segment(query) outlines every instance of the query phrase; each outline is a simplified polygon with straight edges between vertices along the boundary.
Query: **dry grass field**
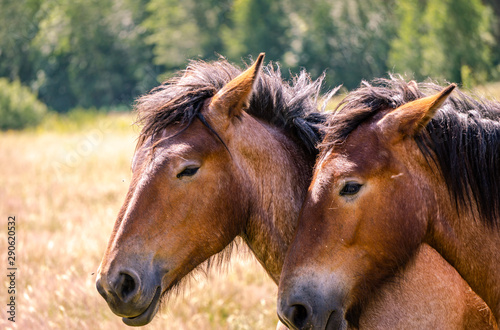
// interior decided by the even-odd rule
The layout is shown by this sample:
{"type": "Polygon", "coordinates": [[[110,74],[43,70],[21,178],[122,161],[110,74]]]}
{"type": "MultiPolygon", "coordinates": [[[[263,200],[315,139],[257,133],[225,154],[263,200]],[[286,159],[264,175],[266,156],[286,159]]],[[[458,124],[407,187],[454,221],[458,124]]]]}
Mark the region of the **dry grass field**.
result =
{"type": "MultiPolygon", "coordinates": [[[[67,120],[57,119],[48,120],[39,130],[0,133],[0,236],[2,280],[0,299],[3,305],[0,329],[127,329],[119,317],[113,314],[95,289],[95,272],[99,264],[117,214],[128,188],[130,177],[130,163],[138,130],[131,126],[133,115],[87,115],[81,114],[67,120]],[[7,276],[7,221],[9,216],[16,217],[16,323],[8,322],[7,308],[9,280],[7,276]]],[[[207,277],[200,275],[192,279],[180,294],[171,298],[147,329],[273,329],[277,323],[275,298],[278,289],[249,253],[241,249],[233,257],[231,264],[223,271],[211,271],[207,277]]]]}

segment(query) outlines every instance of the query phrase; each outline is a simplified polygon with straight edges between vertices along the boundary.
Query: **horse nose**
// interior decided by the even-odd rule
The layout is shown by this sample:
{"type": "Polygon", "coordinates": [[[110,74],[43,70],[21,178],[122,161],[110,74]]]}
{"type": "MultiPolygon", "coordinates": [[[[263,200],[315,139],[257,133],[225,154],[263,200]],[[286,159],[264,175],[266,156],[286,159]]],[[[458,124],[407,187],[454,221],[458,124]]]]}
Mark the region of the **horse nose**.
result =
{"type": "Polygon", "coordinates": [[[278,311],[278,315],[281,321],[292,329],[297,329],[301,330],[306,329],[328,329],[326,330],[335,329],[347,329],[347,323],[339,309],[334,308],[326,311],[314,314],[314,312],[311,306],[305,302],[301,302],[284,307],[281,311],[278,311]]]}
{"type": "Polygon", "coordinates": [[[293,329],[305,329],[309,327],[311,322],[310,321],[311,315],[312,315],[311,311],[311,307],[305,303],[300,304],[295,304],[284,307],[279,315],[280,319],[283,318],[283,323],[284,323],[293,329]]]}
{"type": "Polygon", "coordinates": [[[138,293],[140,286],[140,279],[138,275],[134,271],[130,270],[124,270],[119,272],[117,277],[112,281],[111,286],[112,289],[116,295],[123,303],[127,303],[138,293]]]}
{"type": "Polygon", "coordinates": [[[101,276],[97,279],[96,283],[96,287],[98,291],[106,301],[109,295],[110,295],[118,299],[120,302],[125,304],[131,301],[138,293],[140,289],[141,283],[140,278],[135,271],[129,269],[118,271],[116,276],[112,277],[107,281],[101,276]]]}
{"type": "Polygon", "coordinates": [[[96,288],[100,295],[106,300],[107,300],[107,292],[104,287],[103,284],[102,276],[99,274],[96,281],[96,288]]]}
{"type": "Polygon", "coordinates": [[[328,290],[329,293],[318,291],[316,287],[312,288],[295,284],[295,288],[290,292],[280,291],[278,298],[278,318],[291,329],[347,329],[348,326],[344,311],[343,296],[337,294],[332,290],[328,290]]]}

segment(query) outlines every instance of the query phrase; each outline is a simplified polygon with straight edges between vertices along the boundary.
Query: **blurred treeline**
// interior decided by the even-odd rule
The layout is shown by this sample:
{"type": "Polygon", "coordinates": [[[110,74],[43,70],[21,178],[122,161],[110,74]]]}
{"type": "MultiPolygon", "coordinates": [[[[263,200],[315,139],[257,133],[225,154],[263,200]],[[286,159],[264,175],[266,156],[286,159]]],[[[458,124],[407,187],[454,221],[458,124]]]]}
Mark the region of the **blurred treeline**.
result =
{"type": "Polygon", "coordinates": [[[216,60],[220,54],[240,65],[260,52],[266,52],[266,61],[279,61],[285,73],[306,68],[315,78],[327,69],[327,86],[332,87],[341,84],[348,88],[355,88],[362,79],[384,76],[389,72],[407,73],[417,79],[434,78],[457,82],[470,86],[492,80],[500,80],[500,0],[195,0],[0,0],[0,77],[6,77],[11,81],[19,81],[38,95],[39,99],[51,108],[61,112],[77,107],[111,108],[130,104],[136,96],[147,91],[177,70],[185,67],[190,59],[216,60]]]}

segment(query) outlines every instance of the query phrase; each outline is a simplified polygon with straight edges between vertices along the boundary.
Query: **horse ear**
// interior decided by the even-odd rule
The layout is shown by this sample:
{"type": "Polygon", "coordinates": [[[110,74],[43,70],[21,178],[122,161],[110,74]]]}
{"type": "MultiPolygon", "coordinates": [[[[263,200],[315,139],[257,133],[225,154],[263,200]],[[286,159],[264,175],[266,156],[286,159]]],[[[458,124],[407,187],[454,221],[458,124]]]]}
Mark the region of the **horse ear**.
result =
{"type": "Polygon", "coordinates": [[[409,102],[397,108],[386,115],[378,122],[378,125],[383,132],[392,135],[391,138],[398,139],[408,136],[414,136],[420,132],[425,127],[448,97],[456,86],[456,84],[450,84],[450,85],[437,94],[427,97],[421,98],[411,102],[409,102]]]}
{"type": "Polygon", "coordinates": [[[246,107],[262,64],[265,54],[261,53],[251,67],[250,67],[245,71],[225,85],[212,99],[210,106],[219,111],[226,111],[227,115],[231,117],[239,115],[245,106],[246,107]]]}

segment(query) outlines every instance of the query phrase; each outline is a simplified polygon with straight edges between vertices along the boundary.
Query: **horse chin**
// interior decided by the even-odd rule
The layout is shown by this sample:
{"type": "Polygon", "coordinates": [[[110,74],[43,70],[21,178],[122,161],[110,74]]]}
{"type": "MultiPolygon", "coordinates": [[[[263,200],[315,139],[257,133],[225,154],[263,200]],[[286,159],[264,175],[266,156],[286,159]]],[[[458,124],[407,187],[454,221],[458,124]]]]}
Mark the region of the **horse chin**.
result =
{"type": "Polygon", "coordinates": [[[131,326],[143,326],[151,322],[158,310],[160,305],[161,287],[158,287],[152,300],[147,308],[140,314],[136,316],[132,317],[123,317],[122,320],[126,325],[131,326]]]}

